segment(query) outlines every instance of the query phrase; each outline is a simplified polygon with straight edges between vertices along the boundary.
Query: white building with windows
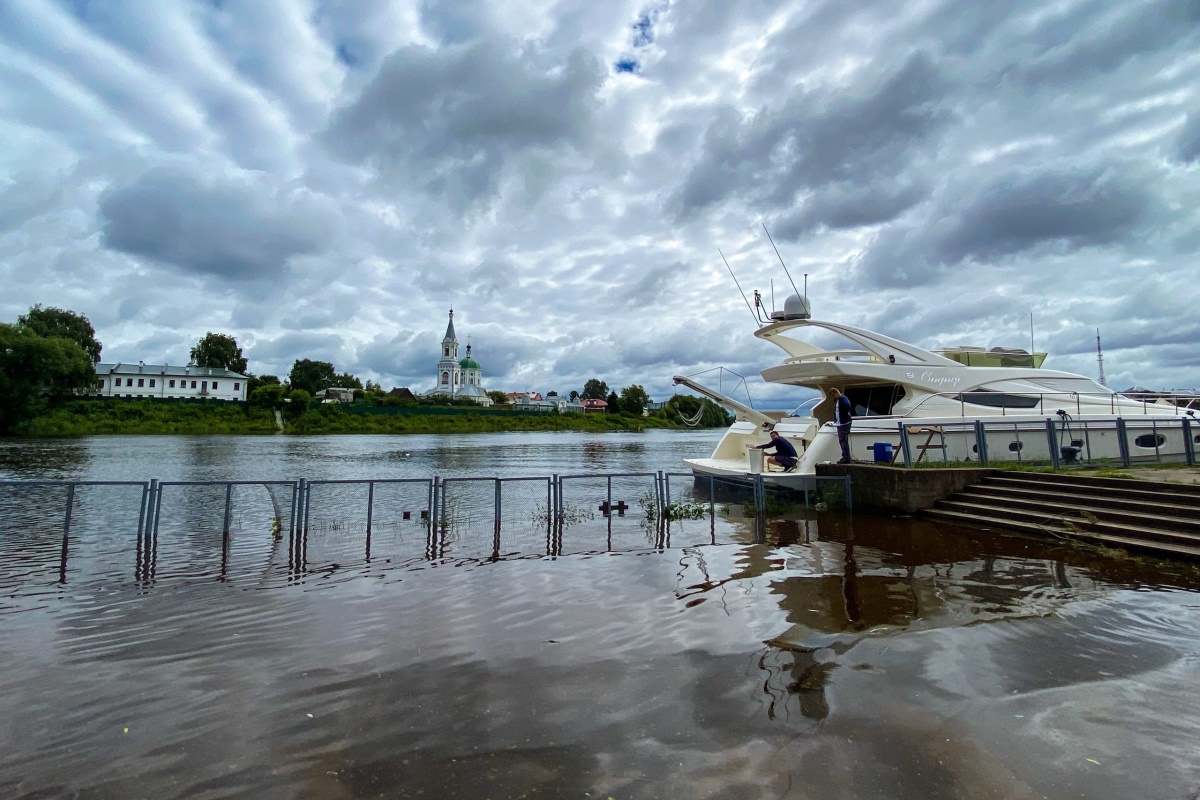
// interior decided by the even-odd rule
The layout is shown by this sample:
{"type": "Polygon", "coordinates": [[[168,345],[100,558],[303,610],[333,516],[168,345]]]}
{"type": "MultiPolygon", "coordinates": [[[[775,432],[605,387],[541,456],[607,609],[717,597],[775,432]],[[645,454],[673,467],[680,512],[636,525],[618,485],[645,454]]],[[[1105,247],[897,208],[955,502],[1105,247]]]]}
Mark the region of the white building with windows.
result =
{"type": "Polygon", "coordinates": [[[448,326],[441,347],[441,358],[437,363],[436,369],[437,375],[435,387],[421,395],[425,397],[444,396],[468,398],[483,406],[492,406],[493,402],[482,386],[482,367],[472,358],[470,342],[467,344],[465,358],[458,360],[458,342],[454,327],[453,310],[450,310],[448,326]]]}
{"type": "Polygon", "coordinates": [[[245,401],[248,377],[225,369],[190,366],[149,365],[140,361],[136,364],[126,363],[99,363],[95,365],[98,383],[97,396],[112,397],[203,398],[230,401],[245,401]]]}

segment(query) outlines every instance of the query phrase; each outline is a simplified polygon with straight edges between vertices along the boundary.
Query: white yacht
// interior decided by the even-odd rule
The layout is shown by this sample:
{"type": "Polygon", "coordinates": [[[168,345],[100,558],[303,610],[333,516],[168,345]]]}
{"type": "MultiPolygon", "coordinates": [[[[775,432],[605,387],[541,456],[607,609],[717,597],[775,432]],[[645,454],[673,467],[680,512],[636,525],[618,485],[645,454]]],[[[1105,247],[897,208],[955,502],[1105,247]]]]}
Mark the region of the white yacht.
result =
{"type": "Polygon", "coordinates": [[[811,319],[807,300],[794,295],[754,335],[779,347],[786,353],[783,362],[762,371],[764,380],[816,390],[820,396],[788,415],[764,414],[683,376],[673,379],[726,407],[736,418],[710,457],[684,460],[695,475],[742,483],[761,477],[766,484],[801,488],[820,462],[836,462],[841,456],[828,389],[839,388],[855,408],[850,442],[853,461],[886,461],[889,450],[899,459],[902,435],[908,438],[911,461],[979,462],[976,420],[984,423],[983,441],[988,462],[1049,460],[1051,448],[1068,464],[1120,458],[1124,447],[1130,460],[1182,460],[1200,441],[1200,419],[1192,426],[1181,424],[1181,417],[1192,412],[1178,405],[1131,400],[1081,375],[1040,368],[1046,354],[1004,349],[962,348],[932,352],[884,335],[851,326],[811,319]],[[790,472],[769,471],[755,446],[767,443],[772,429],[791,442],[799,453],[798,467],[790,472]],[[821,331],[839,335],[849,345],[843,349],[824,349],[804,340],[821,331]]]}

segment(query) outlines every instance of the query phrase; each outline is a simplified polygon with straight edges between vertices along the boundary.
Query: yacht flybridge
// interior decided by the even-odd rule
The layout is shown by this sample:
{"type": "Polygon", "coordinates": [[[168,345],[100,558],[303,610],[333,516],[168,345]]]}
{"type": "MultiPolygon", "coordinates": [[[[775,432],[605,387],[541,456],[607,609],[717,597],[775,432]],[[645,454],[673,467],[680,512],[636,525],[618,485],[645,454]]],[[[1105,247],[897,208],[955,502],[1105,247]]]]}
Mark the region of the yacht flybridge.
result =
{"type": "Polygon", "coordinates": [[[828,390],[839,387],[854,407],[850,452],[855,460],[871,460],[883,442],[898,450],[903,430],[917,433],[919,456],[939,461],[978,461],[975,420],[986,423],[989,460],[1030,460],[1034,451],[1047,454],[1047,418],[1069,436],[1062,441],[1064,457],[1092,460],[1120,457],[1122,444],[1116,420],[1128,418],[1130,427],[1145,425],[1148,435],[1127,436],[1131,458],[1185,453],[1187,429],[1178,419],[1188,411],[1175,405],[1145,403],[1120,395],[1084,376],[1040,368],[1045,354],[1009,349],[956,348],[935,353],[885,335],[847,325],[810,319],[808,301],[792,295],[783,309],[755,331],[755,336],[778,346],[786,354],[782,362],[761,372],[768,382],[804,387],[819,392],[819,402],[798,416],[764,414],[682,376],[674,380],[723,405],[736,419],[710,457],[684,460],[696,476],[748,483],[760,474],[767,484],[802,487],[818,463],[838,461],[840,453],[828,390]],[[772,429],[793,443],[800,456],[796,470],[787,473],[764,471],[756,446],[767,442],[772,429]],[[830,338],[835,333],[847,346],[827,350],[812,343],[830,338]],[[1156,419],[1171,425],[1156,426],[1156,419]]]}

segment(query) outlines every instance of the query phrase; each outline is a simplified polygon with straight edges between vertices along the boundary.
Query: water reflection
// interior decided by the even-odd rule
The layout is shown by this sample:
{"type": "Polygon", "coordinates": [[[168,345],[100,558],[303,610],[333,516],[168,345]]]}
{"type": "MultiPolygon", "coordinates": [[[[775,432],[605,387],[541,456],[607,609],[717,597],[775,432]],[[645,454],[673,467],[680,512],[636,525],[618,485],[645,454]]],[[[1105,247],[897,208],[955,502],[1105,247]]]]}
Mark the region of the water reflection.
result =
{"type": "Polygon", "coordinates": [[[0,440],[0,475],[9,480],[66,480],[90,470],[93,460],[92,448],[79,439],[55,440],[0,440]]]}

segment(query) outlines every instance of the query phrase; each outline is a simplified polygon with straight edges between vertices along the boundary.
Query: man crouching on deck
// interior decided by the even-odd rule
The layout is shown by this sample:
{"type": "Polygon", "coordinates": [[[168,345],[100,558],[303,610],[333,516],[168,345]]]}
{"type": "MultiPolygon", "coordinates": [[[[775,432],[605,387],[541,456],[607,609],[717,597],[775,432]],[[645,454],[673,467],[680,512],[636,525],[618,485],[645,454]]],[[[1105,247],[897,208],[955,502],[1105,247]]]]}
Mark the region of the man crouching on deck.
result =
{"type": "Polygon", "coordinates": [[[768,450],[775,447],[775,454],[767,459],[769,463],[781,466],[785,472],[795,468],[798,461],[797,452],[792,444],[785,439],[776,431],[770,431],[771,441],[752,449],[768,450]]]}

